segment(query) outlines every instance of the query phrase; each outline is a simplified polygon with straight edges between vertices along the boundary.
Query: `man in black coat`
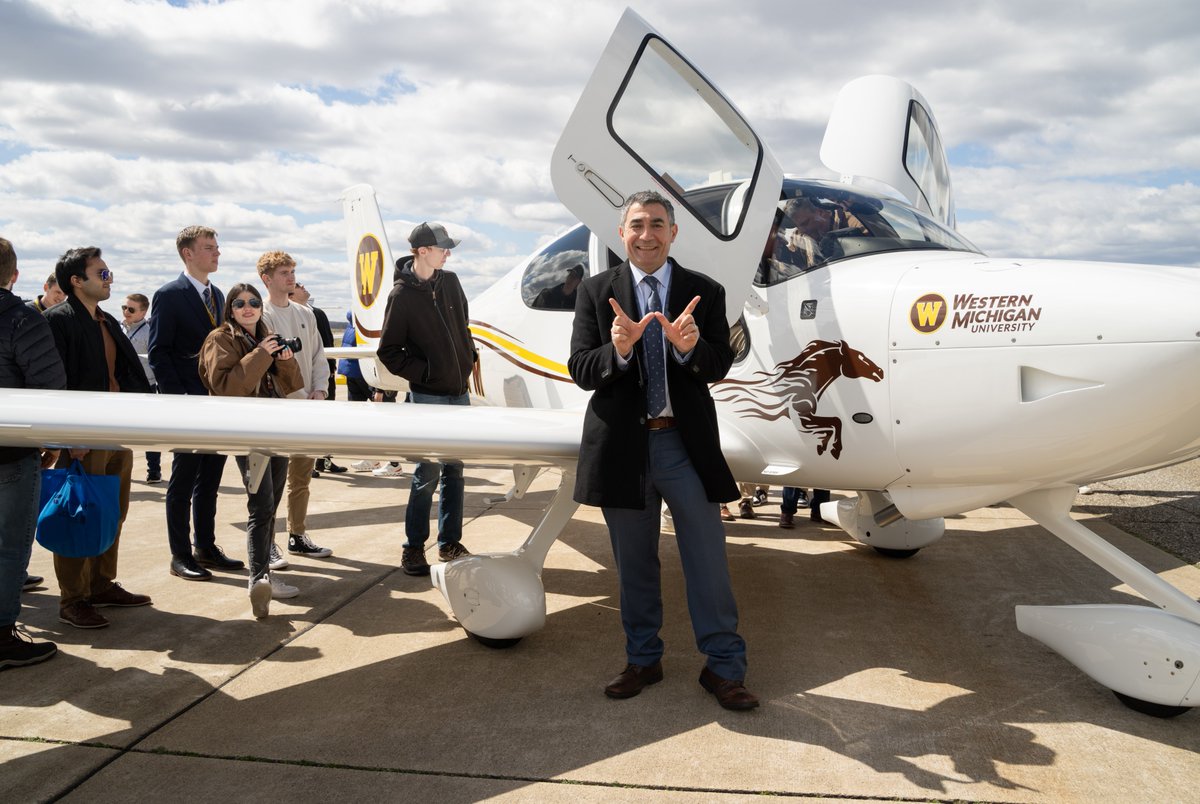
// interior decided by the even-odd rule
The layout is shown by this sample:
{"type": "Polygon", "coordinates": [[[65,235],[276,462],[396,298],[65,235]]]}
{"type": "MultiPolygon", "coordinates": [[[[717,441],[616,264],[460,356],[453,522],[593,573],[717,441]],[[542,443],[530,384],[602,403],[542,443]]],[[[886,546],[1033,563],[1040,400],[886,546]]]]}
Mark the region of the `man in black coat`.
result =
{"type": "MultiPolygon", "coordinates": [[[[99,303],[109,298],[113,276],[97,247],[69,249],[59,260],[55,269],[59,286],[67,299],[44,313],[65,369],[68,390],[84,391],[150,393],[150,384],[135,351],[114,317],[99,309],[99,303]]],[[[151,604],[150,596],[131,593],[116,582],[121,529],[128,511],[133,453],[127,449],[109,450],[70,449],[69,454],[60,456],[59,468],[69,465],[71,459],[80,459],[87,474],[120,476],[117,537],[107,551],[96,557],[76,558],[54,554],[54,567],[60,589],[60,621],[84,630],[108,626],[109,621],[95,609],[106,607],[137,607],[151,604]]]]}
{"type": "Polygon", "coordinates": [[[718,424],[708,385],[723,378],[733,363],[722,286],[669,260],[669,249],[677,233],[672,203],[654,191],[633,194],[625,204],[619,229],[628,257],[626,262],[584,282],[578,293],[568,369],[577,385],[593,392],[585,417],[575,493],[577,502],[601,506],[609,529],[619,576],[622,623],[626,634],[627,667],[604,689],[610,698],[629,698],[662,679],[662,609],[658,547],[661,502],[665,499],[673,516],[686,583],[689,611],[698,648],[708,657],[699,681],[726,709],[747,710],[760,703],[745,687],[746,647],[737,630],[737,613],[725,553],[725,536],[717,506],[739,495],[720,448],[718,424]]]}
{"type": "MultiPolygon", "coordinates": [[[[0,445],[0,669],[32,665],[53,658],[58,648],[50,641],[34,642],[15,625],[21,609],[20,595],[27,573],[39,510],[41,468],[48,468],[57,457],[59,451],[0,445]]],[[[18,277],[16,253],[8,239],[0,238],[0,387],[63,390],[66,386],[66,378],[48,324],[39,311],[23,302],[11,290],[18,277]]]]}
{"type": "MultiPolygon", "coordinates": [[[[388,297],[377,353],[378,360],[390,371],[410,382],[410,403],[470,406],[468,383],[477,356],[470,333],[468,303],[456,274],[443,268],[457,244],[441,224],[424,222],[414,227],[409,237],[412,256],[396,260],[395,282],[388,297]]],[[[442,462],[424,461],[415,465],[405,517],[406,540],[402,547],[401,568],[408,575],[428,575],[430,571],[424,548],[430,534],[429,519],[434,488],[439,485],[438,538],[439,560],[445,562],[471,555],[461,542],[464,487],[462,462],[446,460],[442,462]]]]}

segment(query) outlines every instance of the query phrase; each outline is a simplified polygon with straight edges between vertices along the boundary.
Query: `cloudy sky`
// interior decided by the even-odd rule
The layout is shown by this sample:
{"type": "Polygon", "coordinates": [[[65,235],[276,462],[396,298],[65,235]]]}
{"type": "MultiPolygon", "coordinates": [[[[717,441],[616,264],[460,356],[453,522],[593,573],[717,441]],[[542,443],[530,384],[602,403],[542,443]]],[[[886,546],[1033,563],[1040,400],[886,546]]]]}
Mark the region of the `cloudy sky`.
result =
{"type": "MultiPolygon", "coordinates": [[[[375,185],[393,245],[420,219],[441,220],[465,240],[451,260],[469,292],[479,291],[572,220],[550,187],[549,162],[555,141],[626,3],[595,0],[564,2],[412,0],[0,0],[0,234],[15,242],[21,262],[17,294],[33,297],[59,254],[71,246],[99,245],[118,276],[110,311],[127,292],[151,292],[181,271],[173,238],[183,226],[201,222],[218,229],[222,251],[219,285],[252,279],[258,254],[279,247],[298,257],[300,277],[328,311],[345,311],[349,294],[338,191],[359,181],[375,185]]],[[[806,0],[645,0],[634,7],[708,74],[738,105],[791,174],[831,178],[816,156],[828,111],[839,86],[860,74],[889,73],[914,83],[931,103],[946,143],[956,190],[960,231],[990,254],[1200,265],[1200,4],[1170,0],[935,2],[930,0],[842,3],[806,0]]]]}

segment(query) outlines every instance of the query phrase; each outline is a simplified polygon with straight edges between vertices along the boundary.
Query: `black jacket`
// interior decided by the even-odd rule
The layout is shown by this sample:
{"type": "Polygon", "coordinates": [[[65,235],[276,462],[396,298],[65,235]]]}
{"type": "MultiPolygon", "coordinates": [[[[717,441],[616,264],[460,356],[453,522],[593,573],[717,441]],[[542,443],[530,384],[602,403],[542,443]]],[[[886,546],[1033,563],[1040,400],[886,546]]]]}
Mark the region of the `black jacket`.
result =
{"type": "MultiPolygon", "coordinates": [[[[32,388],[62,390],[66,388],[66,376],[49,326],[43,315],[29,306],[9,290],[0,289],[0,388],[32,388]]],[[[0,463],[11,463],[37,451],[29,447],[0,447],[0,463]]]]}
{"type": "MultiPolygon", "coordinates": [[[[629,263],[625,262],[584,282],[578,289],[568,369],[574,382],[582,389],[594,391],[585,414],[574,498],[583,504],[643,510],[648,446],[642,345],[639,341],[625,370],[618,368],[610,334],[615,316],[608,299],[615,298],[624,311],[638,310],[629,263]]],[[[668,353],[666,364],[671,405],[689,458],[703,484],[708,501],[716,503],[738,499],[738,490],[721,451],[717,417],[708,385],[724,378],[734,361],[725,315],[725,289],[709,277],[689,271],[673,261],[671,284],[665,312],[670,319],[678,316],[695,295],[702,298],[693,312],[701,336],[687,363],[682,365],[668,353]]]]}
{"type": "Polygon", "coordinates": [[[377,357],[391,372],[408,380],[414,392],[442,395],[460,395],[467,392],[469,379],[477,356],[468,327],[468,305],[459,280],[454,273],[438,269],[428,281],[419,280],[412,270],[413,257],[397,261],[397,279],[388,297],[377,357]]]}
{"type": "MultiPolygon", "coordinates": [[[[49,309],[44,315],[49,324],[66,373],[68,390],[109,391],[108,371],[103,338],[96,321],[78,298],[71,294],[65,302],[49,309]]],[[[114,317],[100,310],[103,320],[116,346],[115,377],[122,392],[150,393],[151,388],[143,367],[132,345],[114,317]]]]}

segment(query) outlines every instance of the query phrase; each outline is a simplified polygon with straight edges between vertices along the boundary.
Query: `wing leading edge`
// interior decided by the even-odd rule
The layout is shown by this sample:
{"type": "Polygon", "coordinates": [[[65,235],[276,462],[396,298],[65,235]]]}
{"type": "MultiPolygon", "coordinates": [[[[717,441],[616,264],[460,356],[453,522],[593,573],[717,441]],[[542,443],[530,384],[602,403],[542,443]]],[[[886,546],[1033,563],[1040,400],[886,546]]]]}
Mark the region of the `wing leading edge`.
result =
{"type": "Polygon", "coordinates": [[[572,466],[577,459],[583,416],[581,411],[338,402],[315,404],[308,400],[253,399],[213,397],[6,389],[0,400],[0,442],[15,446],[50,446],[104,448],[137,448],[239,454],[254,452],[275,455],[321,455],[335,452],[376,459],[439,460],[443,458],[489,463],[572,466]]]}

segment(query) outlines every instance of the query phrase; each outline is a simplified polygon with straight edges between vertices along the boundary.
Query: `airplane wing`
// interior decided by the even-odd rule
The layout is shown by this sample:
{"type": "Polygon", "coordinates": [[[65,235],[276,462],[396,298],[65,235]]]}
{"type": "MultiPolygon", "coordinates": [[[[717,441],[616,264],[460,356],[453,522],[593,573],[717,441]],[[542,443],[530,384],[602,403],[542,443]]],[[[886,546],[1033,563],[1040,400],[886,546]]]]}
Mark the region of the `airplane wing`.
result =
{"type": "Polygon", "coordinates": [[[5,389],[0,396],[0,442],[7,445],[106,448],[135,448],[237,454],[255,452],[271,455],[319,455],[337,453],[387,460],[451,459],[506,464],[572,466],[577,458],[583,415],[578,411],[367,403],[243,398],[5,389]]]}

